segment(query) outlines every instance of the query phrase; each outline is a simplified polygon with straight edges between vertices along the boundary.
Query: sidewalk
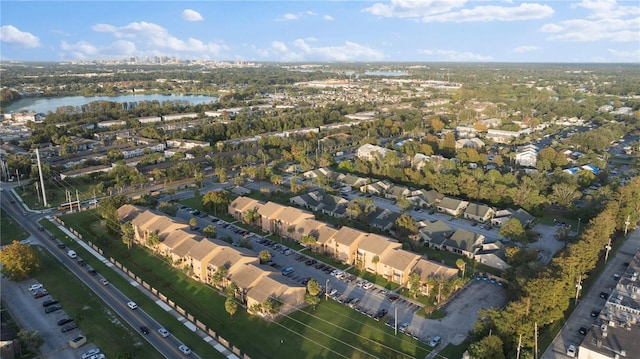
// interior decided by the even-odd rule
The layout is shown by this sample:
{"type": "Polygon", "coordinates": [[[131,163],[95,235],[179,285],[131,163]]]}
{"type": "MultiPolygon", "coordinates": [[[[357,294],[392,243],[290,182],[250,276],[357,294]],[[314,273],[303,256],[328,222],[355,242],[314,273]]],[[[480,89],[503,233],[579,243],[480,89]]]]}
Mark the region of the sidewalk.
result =
{"type": "Polygon", "coordinates": [[[46,216],[47,219],[91,254],[113,270],[130,283],[134,287],[151,299],[164,310],[173,316],[190,330],[200,336],[204,341],[208,343],[218,351],[230,359],[241,359],[237,355],[233,353],[227,348],[199,328],[152,293],[130,277],[116,266],[86,243],[78,238],[66,228],[55,222],[51,216],[46,216]]]}

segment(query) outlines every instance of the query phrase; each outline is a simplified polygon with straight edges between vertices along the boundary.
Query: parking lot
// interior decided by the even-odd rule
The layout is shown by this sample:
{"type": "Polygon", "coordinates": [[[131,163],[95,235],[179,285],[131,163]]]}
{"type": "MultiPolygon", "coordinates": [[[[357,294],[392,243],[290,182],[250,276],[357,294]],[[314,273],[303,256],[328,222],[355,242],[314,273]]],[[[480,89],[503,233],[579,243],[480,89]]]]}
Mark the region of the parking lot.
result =
{"type": "MultiPolygon", "coordinates": [[[[38,283],[34,280],[29,280],[17,283],[7,279],[2,276],[2,297],[10,311],[12,317],[24,328],[30,331],[38,331],[44,340],[40,351],[44,357],[52,359],[63,359],[82,356],[81,354],[95,347],[89,343],[78,349],[74,349],[69,346],[69,340],[82,335],[81,330],[76,328],[65,333],[61,332],[61,328],[74,322],[58,325],[58,321],[68,317],[63,308],[46,314],[43,302],[53,299],[49,294],[37,297],[33,296],[38,290],[30,291],[29,287],[38,283]]],[[[56,305],[52,304],[46,308],[56,305]]]]}

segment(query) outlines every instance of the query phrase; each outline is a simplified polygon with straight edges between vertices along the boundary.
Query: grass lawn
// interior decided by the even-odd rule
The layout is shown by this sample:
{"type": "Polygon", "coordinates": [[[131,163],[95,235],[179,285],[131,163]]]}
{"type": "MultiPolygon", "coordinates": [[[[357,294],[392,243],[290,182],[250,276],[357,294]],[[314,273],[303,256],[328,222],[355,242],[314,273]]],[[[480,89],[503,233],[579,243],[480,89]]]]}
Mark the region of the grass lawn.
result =
{"type": "Polygon", "coordinates": [[[20,241],[28,238],[29,234],[18,224],[20,223],[16,221],[3,210],[0,213],[0,245],[4,245],[11,244],[15,240],[20,241]]]}
{"type": "Polygon", "coordinates": [[[41,271],[34,277],[43,284],[52,295],[59,300],[65,312],[77,322],[88,341],[95,343],[108,357],[118,357],[126,353],[133,358],[139,357],[150,358],[163,358],[158,352],[132,328],[127,324],[75,276],[65,268],[45,250],[38,246],[41,265],[41,271]]]}
{"type": "MultiPolygon", "coordinates": [[[[308,308],[293,313],[277,322],[268,322],[257,316],[250,316],[241,307],[231,319],[224,306],[225,298],[209,286],[188,278],[183,272],[170,266],[165,260],[154,255],[145,249],[135,246],[129,250],[120,242],[113,241],[111,246],[103,246],[106,255],[111,255],[190,313],[196,313],[196,318],[218,333],[232,344],[240,348],[252,358],[365,358],[374,357],[397,358],[424,357],[429,351],[429,347],[404,335],[396,337],[382,322],[377,322],[333,301],[323,302],[316,309],[308,308]]],[[[84,213],[63,216],[63,220],[81,232],[85,238],[90,238],[93,232],[99,232],[101,228],[91,225],[96,219],[84,213]]],[[[197,351],[197,347],[191,343],[187,343],[197,351]]]]}
{"type": "MultiPolygon", "coordinates": [[[[48,205],[53,208],[57,208],[62,203],[68,202],[66,197],[65,190],[71,191],[72,201],[76,201],[76,188],[78,191],[78,196],[81,201],[87,200],[93,197],[93,193],[89,191],[91,186],[90,184],[82,183],[74,183],[67,188],[56,186],[50,186],[46,187],[47,198],[48,200],[48,205]]],[[[42,200],[38,201],[39,198],[33,186],[29,187],[24,186],[24,192],[18,188],[15,189],[29,208],[36,209],[45,209],[42,200]]]]}

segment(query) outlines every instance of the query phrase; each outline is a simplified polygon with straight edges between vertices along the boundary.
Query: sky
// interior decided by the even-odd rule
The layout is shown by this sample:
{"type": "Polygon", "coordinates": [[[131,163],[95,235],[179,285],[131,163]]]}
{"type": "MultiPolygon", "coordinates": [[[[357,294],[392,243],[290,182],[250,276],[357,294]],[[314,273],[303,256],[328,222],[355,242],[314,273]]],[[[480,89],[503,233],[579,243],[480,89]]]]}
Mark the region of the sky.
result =
{"type": "Polygon", "coordinates": [[[143,59],[164,56],[187,60],[309,62],[579,62],[640,63],[640,2],[623,0],[561,0],[549,1],[527,0],[408,0],[372,1],[368,0],[282,1],[271,0],[251,1],[238,0],[230,1],[27,1],[1,0],[0,5],[0,61],[50,61],[143,59]]]}

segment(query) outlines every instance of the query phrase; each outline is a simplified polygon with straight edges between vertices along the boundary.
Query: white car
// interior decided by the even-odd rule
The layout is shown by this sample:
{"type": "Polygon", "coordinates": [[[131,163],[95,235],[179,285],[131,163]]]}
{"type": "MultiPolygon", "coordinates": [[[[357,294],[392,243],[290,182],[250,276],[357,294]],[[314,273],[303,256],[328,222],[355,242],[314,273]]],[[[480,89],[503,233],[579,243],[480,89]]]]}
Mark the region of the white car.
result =
{"type": "Polygon", "coordinates": [[[127,305],[130,309],[134,310],[138,308],[138,306],[135,302],[131,301],[127,303],[127,305]]]}
{"type": "Polygon", "coordinates": [[[100,349],[96,348],[94,349],[92,349],[82,354],[82,359],[87,359],[91,357],[100,353],[100,349]]]}
{"type": "Polygon", "coordinates": [[[100,279],[101,284],[104,285],[109,285],[109,281],[105,278],[101,278],[103,279],[100,279]]]}
{"type": "Polygon", "coordinates": [[[337,276],[341,271],[336,269],[334,270],[329,274],[332,276],[337,277],[337,276]]]}
{"type": "Polygon", "coordinates": [[[367,281],[367,282],[364,283],[362,287],[367,290],[373,287],[375,285],[372,283],[367,281]]]}
{"type": "Polygon", "coordinates": [[[101,353],[97,354],[96,354],[88,358],[89,359],[106,359],[106,358],[105,354],[101,353]]]}
{"type": "Polygon", "coordinates": [[[576,356],[576,349],[575,345],[569,345],[566,352],[566,355],[573,358],[576,356]]]}
{"type": "Polygon", "coordinates": [[[397,329],[401,332],[404,333],[409,326],[410,324],[408,322],[404,322],[406,323],[401,324],[399,328],[397,329]]]}
{"type": "Polygon", "coordinates": [[[41,288],[43,288],[43,285],[38,283],[34,284],[29,287],[29,291],[33,291],[32,292],[41,288]]]}
{"type": "Polygon", "coordinates": [[[164,328],[159,328],[161,329],[158,329],[159,334],[163,337],[165,337],[165,338],[169,336],[169,331],[164,328]]]}
{"type": "Polygon", "coordinates": [[[183,354],[188,355],[191,353],[191,349],[187,346],[183,344],[179,346],[179,349],[183,354]]]}

